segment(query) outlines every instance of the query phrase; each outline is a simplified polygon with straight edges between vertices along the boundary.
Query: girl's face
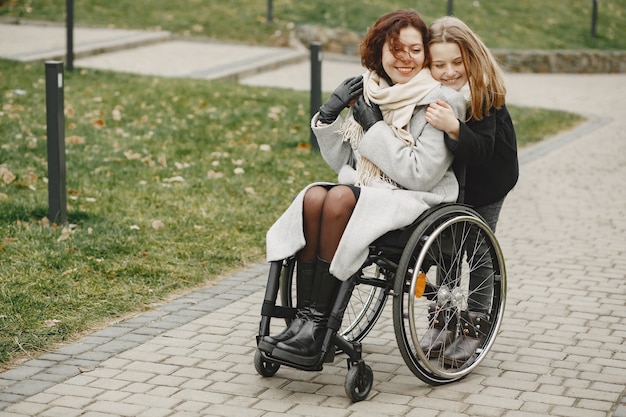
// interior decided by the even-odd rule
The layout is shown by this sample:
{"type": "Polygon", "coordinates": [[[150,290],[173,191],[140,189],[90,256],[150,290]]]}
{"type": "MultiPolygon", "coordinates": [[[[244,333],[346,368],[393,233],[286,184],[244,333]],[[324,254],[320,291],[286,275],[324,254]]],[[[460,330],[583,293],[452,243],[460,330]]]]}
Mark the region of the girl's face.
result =
{"type": "Polygon", "coordinates": [[[458,91],[468,82],[467,72],[463,62],[461,52],[459,46],[455,43],[432,43],[429,48],[431,60],[430,67],[433,78],[445,85],[453,88],[458,91]]]}
{"type": "Polygon", "coordinates": [[[423,41],[421,33],[414,27],[409,26],[400,30],[399,37],[399,42],[401,46],[394,50],[392,45],[388,41],[384,44],[382,52],[382,64],[383,68],[391,80],[395,84],[402,84],[407,82],[423,69],[425,60],[425,55],[423,41]]]}

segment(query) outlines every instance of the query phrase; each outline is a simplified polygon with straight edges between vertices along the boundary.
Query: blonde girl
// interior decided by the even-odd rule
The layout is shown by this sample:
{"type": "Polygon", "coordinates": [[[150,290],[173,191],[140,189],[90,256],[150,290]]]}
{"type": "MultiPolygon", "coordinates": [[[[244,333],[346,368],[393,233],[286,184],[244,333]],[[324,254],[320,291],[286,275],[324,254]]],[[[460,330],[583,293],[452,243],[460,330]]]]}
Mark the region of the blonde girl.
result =
{"type": "MultiPolygon", "coordinates": [[[[466,168],[464,201],[478,211],[494,231],[504,199],[516,183],[519,175],[516,136],[511,117],[505,105],[506,91],[503,72],[493,55],[477,35],[459,18],[448,16],[435,20],[429,27],[430,36],[429,47],[431,74],[436,80],[463,93],[467,104],[467,112],[464,120],[456,117],[447,102],[439,100],[428,107],[425,118],[433,126],[445,132],[444,139],[446,146],[453,154],[457,162],[462,162],[466,168]]],[[[468,336],[462,336],[453,341],[449,339],[451,333],[444,329],[433,329],[430,340],[425,338],[423,348],[432,351],[443,350],[444,359],[451,364],[463,364],[481,342],[468,336]]],[[[470,313],[478,316],[486,314],[491,299],[493,279],[488,272],[478,269],[470,276],[470,294],[467,307],[470,313]]]]}

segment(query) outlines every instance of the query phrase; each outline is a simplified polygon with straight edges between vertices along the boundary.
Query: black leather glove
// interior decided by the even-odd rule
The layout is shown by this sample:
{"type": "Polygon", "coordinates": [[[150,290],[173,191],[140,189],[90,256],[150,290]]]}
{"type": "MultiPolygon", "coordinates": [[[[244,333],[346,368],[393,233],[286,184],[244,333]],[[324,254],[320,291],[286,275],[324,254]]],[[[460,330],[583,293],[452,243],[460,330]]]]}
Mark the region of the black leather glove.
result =
{"type": "Polygon", "coordinates": [[[335,121],[340,113],[346,108],[353,99],[361,95],[363,91],[363,75],[360,76],[352,77],[345,80],[338,86],[327,101],[319,108],[319,121],[326,124],[329,124],[335,121]]]}
{"type": "Polygon", "coordinates": [[[379,121],[383,120],[383,116],[379,106],[377,104],[373,103],[370,105],[367,104],[364,97],[360,96],[353,106],[352,109],[354,119],[362,126],[365,131],[368,131],[373,125],[379,121]]]}

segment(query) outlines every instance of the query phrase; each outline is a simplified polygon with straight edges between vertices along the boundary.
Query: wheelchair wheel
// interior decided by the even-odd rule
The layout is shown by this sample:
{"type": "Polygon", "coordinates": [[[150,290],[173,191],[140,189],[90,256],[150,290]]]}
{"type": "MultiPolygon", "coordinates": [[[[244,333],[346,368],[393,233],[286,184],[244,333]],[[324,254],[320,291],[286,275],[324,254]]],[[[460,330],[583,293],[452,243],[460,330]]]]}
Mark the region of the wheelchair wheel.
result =
{"type": "Polygon", "coordinates": [[[274,376],[279,369],[280,368],[280,364],[265,360],[262,355],[260,351],[256,350],[254,358],[254,363],[255,369],[260,376],[266,377],[270,377],[274,376]]]}
{"type": "Polygon", "coordinates": [[[342,326],[339,332],[343,337],[352,342],[358,342],[362,341],[374,326],[384,309],[387,299],[388,292],[385,288],[388,278],[384,277],[377,265],[374,264],[360,272],[367,278],[370,283],[377,282],[377,285],[372,285],[361,283],[357,284],[354,289],[344,315],[342,326]]]}
{"type": "MultiPolygon", "coordinates": [[[[387,299],[387,292],[385,288],[385,278],[379,271],[375,264],[371,268],[363,272],[371,282],[380,283],[376,285],[359,284],[355,286],[343,317],[342,324],[338,332],[342,336],[349,342],[361,342],[371,330],[382,313],[387,299]]],[[[281,276],[280,293],[281,305],[288,307],[295,307],[296,303],[296,297],[295,260],[294,263],[284,269],[281,276]]]]}
{"type": "Polygon", "coordinates": [[[503,255],[494,234],[478,214],[470,208],[460,205],[447,205],[434,210],[416,226],[402,254],[394,285],[393,315],[394,329],[399,349],[404,360],[412,372],[423,381],[431,385],[438,385],[458,380],[470,373],[485,357],[492,345],[498,332],[504,312],[506,293],[506,275],[503,255]],[[452,348],[462,346],[465,350],[452,348]]]}
{"type": "Polygon", "coordinates": [[[363,401],[369,394],[373,385],[373,372],[370,366],[363,363],[359,363],[352,366],[348,371],[344,386],[347,396],[354,402],[363,401]]]}

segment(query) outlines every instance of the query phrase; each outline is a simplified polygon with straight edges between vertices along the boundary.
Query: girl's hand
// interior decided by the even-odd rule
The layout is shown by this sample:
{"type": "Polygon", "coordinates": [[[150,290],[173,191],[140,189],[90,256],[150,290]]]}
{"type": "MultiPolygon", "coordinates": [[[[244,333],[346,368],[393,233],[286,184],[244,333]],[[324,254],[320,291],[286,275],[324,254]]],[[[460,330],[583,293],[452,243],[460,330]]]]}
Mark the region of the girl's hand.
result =
{"type": "Polygon", "coordinates": [[[434,127],[445,132],[453,139],[458,140],[460,127],[460,123],[456,117],[452,108],[448,103],[442,100],[438,100],[437,102],[430,104],[426,111],[425,120],[434,127]]]}

